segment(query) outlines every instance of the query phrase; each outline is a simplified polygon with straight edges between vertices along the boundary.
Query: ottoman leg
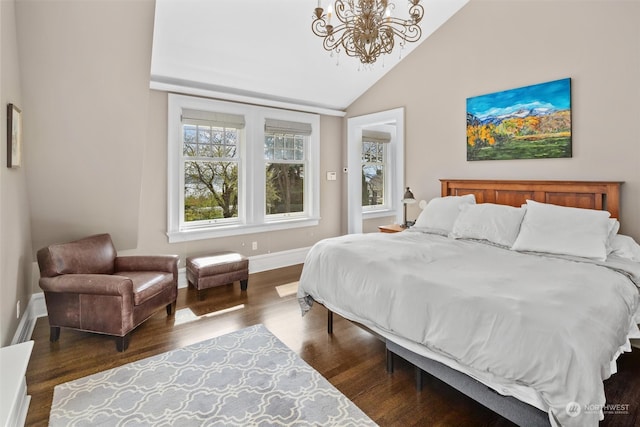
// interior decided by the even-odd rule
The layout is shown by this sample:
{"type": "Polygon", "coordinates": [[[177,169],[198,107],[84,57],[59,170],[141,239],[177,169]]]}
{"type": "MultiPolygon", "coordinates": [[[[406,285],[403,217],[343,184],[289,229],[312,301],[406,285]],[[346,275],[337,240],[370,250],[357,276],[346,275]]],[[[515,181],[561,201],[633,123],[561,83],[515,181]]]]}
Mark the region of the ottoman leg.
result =
{"type": "Polygon", "coordinates": [[[200,301],[204,300],[204,295],[205,291],[203,290],[197,290],[197,300],[200,301]]]}
{"type": "Polygon", "coordinates": [[[240,280],[241,288],[242,291],[246,291],[248,287],[248,279],[243,279],[245,280],[240,280]]]}

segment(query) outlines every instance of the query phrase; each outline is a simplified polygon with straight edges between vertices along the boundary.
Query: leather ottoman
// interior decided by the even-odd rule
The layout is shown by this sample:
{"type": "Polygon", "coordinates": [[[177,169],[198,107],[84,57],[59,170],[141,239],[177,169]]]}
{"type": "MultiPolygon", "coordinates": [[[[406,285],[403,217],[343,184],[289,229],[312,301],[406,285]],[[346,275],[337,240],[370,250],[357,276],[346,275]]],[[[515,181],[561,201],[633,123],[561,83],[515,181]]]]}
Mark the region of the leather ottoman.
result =
{"type": "Polygon", "coordinates": [[[203,298],[203,291],[209,288],[229,284],[236,281],[240,281],[242,291],[247,290],[249,273],[248,266],[249,262],[247,258],[238,253],[229,251],[224,251],[209,255],[194,257],[188,257],[186,261],[186,271],[188,284],[194,287],[198,293],[198,301],[203,298]]]}

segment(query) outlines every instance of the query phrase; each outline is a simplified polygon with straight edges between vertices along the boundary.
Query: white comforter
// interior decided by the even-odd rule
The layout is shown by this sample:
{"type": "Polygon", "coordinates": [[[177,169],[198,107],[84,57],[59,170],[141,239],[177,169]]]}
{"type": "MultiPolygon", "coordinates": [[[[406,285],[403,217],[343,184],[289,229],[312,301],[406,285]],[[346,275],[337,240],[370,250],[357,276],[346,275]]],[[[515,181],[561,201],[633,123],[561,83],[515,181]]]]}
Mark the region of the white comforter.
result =
{"type": "Polygon", "coordinates": [[[517,252],[473,241],[455,240],[432,234],[409,231],[395,234],[378,233],[343,236],[319,241],[310,251],[305,262],[298,293],[304,314],[314,300],[353,315],[368,324],[423,345],[472,369],[533,388],[549,406],[550,414],[561,426],[597,426],[605,400],[603,381],[611,375],[611,362],[628,341],[627,337],[639,299],[636,285],[640,283],[640,264],[625,261],[600,263],[517,252]],[[566,406],[574,401],[587,410],[569,414],[566,406]]]}

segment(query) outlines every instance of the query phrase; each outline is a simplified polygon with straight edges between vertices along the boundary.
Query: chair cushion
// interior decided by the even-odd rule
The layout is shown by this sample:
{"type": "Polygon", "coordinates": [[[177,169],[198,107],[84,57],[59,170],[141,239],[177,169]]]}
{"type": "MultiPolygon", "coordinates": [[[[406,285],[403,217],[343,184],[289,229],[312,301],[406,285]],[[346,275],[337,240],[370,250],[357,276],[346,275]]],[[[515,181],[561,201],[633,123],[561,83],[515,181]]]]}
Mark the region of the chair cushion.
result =
{"type": "Polygon", "coordinates": [[[133,282],[134,305],[140,305],[152,298],[168,287],[173,286],[173,273],[150,271],[135,272],[127,271],[125,272],[116,272],[115,275],[117,275],[129,278],[133,282]]]}

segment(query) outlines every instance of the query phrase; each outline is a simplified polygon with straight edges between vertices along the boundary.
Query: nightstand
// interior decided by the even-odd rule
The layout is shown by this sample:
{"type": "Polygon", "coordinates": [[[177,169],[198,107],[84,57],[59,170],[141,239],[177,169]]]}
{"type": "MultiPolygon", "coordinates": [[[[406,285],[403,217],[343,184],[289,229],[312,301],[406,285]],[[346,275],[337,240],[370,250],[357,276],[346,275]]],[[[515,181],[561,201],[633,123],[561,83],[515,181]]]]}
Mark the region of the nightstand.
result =
{"type": "Polygon", "coordinates": [[[397,224],[389,224],[391,225],[386,225],[378,226],[379,231],[385,233],[394,233],[404,231],[405,229],[406,228],[401,225],[397,224]]]}

